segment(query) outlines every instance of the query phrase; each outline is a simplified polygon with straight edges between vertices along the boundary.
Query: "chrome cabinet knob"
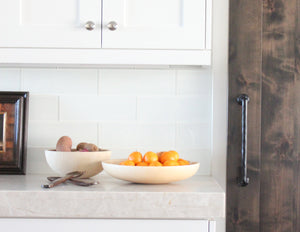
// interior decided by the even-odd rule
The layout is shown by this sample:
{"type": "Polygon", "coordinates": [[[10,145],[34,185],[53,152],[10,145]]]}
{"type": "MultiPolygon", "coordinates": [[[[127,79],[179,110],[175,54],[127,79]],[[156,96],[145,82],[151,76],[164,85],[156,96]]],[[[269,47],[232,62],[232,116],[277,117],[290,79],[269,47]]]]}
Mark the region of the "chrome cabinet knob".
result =
{"type": "Polygon", "coordinates": [[[112,21],[107,24],[107,28],[112,31],[114,31],[118,28],[118,24],[114,21],[112,21]]]}
{"type": "Polygon", "coordinates": [[[86,21],[85,28],[90,31],[94,30],[96,25],[95,24],[94,22],[90,21],[88,21],[87,23],[86,21]]]}

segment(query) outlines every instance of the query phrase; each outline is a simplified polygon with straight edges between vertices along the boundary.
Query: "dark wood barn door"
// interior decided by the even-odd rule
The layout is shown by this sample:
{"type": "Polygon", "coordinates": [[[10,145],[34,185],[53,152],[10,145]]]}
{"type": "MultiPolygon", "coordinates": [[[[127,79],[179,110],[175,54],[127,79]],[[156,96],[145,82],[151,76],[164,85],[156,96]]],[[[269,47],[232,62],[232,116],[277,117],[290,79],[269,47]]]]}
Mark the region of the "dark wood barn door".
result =
{"type": "Polygon", "coordinates": [[[229,110],[227,168],[227,200],[226,227],[228,232],[300,232],[300,226],[300,74],[300,0],[230,0],[229,83],[229,110]],[[237,183],[237,178],[241,178],[242,172],[241,148],[242,140],[241,124],[242,116],[242,107],[235,99],[242,93],[249,96],[247,120],[247,175],[249,179],[249,184],[243,187],[237,183]]]}

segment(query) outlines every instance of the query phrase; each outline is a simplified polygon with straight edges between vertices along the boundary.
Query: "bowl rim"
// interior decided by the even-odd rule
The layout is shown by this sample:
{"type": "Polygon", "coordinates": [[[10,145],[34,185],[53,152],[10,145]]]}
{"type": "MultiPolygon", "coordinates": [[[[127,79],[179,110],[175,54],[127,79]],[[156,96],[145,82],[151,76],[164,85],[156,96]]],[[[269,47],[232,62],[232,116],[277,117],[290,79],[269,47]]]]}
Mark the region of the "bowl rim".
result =
{"type": "Polygon", "coordinates": [[[170,166],[131,166],[121,165],[117,163],[110,163],[111,161],[116,162],[121,162],[126,160],[128,159],[109,159],[101,162],[104,168],[104,165],[110,165],[117,166],[121,168],[153,168],[185,168],[189,167],[200,166],[200,163],[198,162],[190,162],[190,164],[188,165],[170,166]]]}
{"type": "Polygon", "coordinates": [[[55,153],[53,152],[66,153],[76,152],[81,153],[87,153],[102,152],[111,152],[111,150],[105,149],[100,149],[100,147],[98,151],[79,151],[75,149],[71,149],[71,151],[56,151],[56,149],[46,149],[45,152],[51,152],[55,153]]]}

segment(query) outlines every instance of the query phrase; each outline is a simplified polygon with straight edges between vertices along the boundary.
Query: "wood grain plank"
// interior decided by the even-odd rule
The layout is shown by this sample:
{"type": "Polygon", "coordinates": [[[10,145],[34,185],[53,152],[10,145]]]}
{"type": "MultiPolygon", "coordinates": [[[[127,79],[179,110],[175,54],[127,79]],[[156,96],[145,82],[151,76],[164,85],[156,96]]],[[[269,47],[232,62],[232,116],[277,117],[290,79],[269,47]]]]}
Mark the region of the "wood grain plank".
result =
{"type": "Polygon", "coordinates": [[[295,103],[296,101],[295,108],[295,138],[297,138],[295,141],[294,148],[296,151],[297,160],[297,164],[296,168],[297,174],[295,175],[296,179],[295,181],[296,185],[296,191],[294,199],[294,205],[293,203],[295,213],[294,214],[293,220],[294,226],[295,231],[300,231],[300,140],[299,142],[300,134],[300,102],[300,0],[297,0],[297,6],[296,10],[297,10],[296,14],[297,18],[296,25],[296,30],[295,34],[296,38],[295,43],[295,73],[296,83],[295,87],[297,91],[295,91],[296,96],[295,97],[295,103]]]}
{"type": "Polygon", "coordinates": [[[261,52],[261,36],[262,30],[261,26],[262,20],[262,2],[258,0],[254,1],[250,1],[230,0],[230,29],[229,36],[230,40],[229,53],[229,97],[228,136],[227,163],[227,185],[226,202],[227,206],[226,223],[226,230],[232,232],[248,232],[259,231],[259,207],[260,169],[260,121],[261,107],[260,103],[261,93],[261,65],[262,61],[261,52]],[[236,102],[236,97],[243,92],[249,95],[250,99],[248,107],[248,173],[250,180],[248,187],[238,187],[236,178],[240,176],[241,156],[241,108],[236,102]]]}
{"type": "Polygon", "coordinates": [[[294,207],[297,187],[296,188],[298,170],[297,164],[298,156],[295,144],[298,139],[295,133],[296,113],[296,93],[300,91],[296,89],[297,83],[295,72],[295,36],[297,17],[297,0],[291,0],[287,1],[279,0],[264,0],[263,9],[263,29],[262,46],[263,62],[262,69],[263,73],[262,92],[262,131],[261,182],[261,190],[260,197],[261,201],[260,212],[260,231],[269,232],[285,232],[296,231],[294,222],[296,212],[294,207]]]}

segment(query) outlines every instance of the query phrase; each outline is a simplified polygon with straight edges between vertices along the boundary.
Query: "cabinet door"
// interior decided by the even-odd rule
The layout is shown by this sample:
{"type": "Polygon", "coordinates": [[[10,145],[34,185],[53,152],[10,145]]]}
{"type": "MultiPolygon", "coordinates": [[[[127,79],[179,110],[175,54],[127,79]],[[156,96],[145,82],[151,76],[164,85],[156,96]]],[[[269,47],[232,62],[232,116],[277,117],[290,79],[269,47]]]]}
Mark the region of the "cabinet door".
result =
{"type": "Polygon", "coordinates": [[[74,47],[91,48],[101,48],[101,0],[13,0],[0,0],[0,26],[1,30],[0,43],[0,47],[45,47],[70,48],[74,47]],[[87,21],[93,21],[95,24],[95,30],[88,30],[84,27],[87,21]]]}
{"type": "Polygon", "coordinates": [[[227,231],[234,232],[300,232],[300,226],[300,74],[300,0],[282,1],[240,1],[230,0],[230,29],[229,84],[228,135],[226,205],[226,223],[227,231]],[[247,137],[242,137],[241,126],[241,107],[236,101],[236,97],[242,93],[248,95],[250,99],[248,107],[248,128],[242,131],[248,133],[247,137]],[[241,143],[248,145],[247,153],[243,153],[249,163],[244,163],[241,154],[241,143]],[[249,178],[248,185],[238,185],[236,180],[244,176],[249,178]],[[248,173],[241,173],[241,167],[247,167],[248,173]]]}
{"type": "Polygon", "coordinates": [[[206,0],[119,0],[103,0],[103,39],[102,48],[132,48],[155,49],[205,49],[205,38],[206,0]],[[116,30],[110,30],[108,26],[110,22],[116,22],[118,26],[116,30]]]}

